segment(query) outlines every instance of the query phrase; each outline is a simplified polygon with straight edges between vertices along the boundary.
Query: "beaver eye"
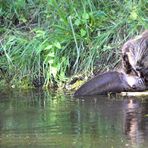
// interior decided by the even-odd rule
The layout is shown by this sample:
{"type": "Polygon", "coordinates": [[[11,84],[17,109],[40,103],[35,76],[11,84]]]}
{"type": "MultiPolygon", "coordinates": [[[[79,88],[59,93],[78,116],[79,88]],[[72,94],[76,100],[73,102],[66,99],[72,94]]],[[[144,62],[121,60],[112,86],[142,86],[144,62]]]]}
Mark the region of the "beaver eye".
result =
{"type": "Polygon", "coordinates": [[[140,65],[140,61],[137,61],[137,65],[140,65]]]}

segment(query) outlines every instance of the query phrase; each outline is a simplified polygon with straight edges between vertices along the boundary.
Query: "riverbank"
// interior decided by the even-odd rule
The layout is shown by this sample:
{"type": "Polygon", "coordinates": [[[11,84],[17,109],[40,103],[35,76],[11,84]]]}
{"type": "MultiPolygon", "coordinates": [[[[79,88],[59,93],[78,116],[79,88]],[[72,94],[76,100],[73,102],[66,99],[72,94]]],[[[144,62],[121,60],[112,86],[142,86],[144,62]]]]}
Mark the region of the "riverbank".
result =
{"type": "Polygon", "coordinates": [[[87,79],[91,75],[100,71],[105,71],[110,69],[114,69],[120,60],[120,48],[126,40],[138,34],[147,28],[147,13],[146,9],[147,1],[119,1],[96,1],[98,0],[88,1],[84,0],[78,1],[63,0],[59,1],[54,0],[52,1],[44,1],[38,0],[34,1],[16,0],[14,1],[1,1],[1,13],[0,20],[1,24],[0,31],[1,36],[0,41],[0,85],[4,86],[28,88],[37,87],[49,88],[50,87],[60,87],[65,88],[74,81],[76,86],[87,79]]]}

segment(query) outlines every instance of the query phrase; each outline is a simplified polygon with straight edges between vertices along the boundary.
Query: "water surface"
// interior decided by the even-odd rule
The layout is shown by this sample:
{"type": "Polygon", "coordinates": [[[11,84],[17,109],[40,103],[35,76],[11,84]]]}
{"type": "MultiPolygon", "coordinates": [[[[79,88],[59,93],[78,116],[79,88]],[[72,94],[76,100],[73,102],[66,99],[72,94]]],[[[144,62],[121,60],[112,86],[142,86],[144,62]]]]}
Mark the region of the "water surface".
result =
{"type": "Polygon", "coordinates": [[[123,97],[118,97],[114,96],[110,97],[104,96],[94,96],[85,98],[75,99],[70,95],[62,93],[56,92],[47,92],[38,90],[34,91],[26,91],[15,90],[11,91],[1,91],[0,94],[0,147],[5,148],[12,147],[17,148],[42,148],[46,147],[61,148],[124,148],[148,148],[148,98],[123,97]]]}

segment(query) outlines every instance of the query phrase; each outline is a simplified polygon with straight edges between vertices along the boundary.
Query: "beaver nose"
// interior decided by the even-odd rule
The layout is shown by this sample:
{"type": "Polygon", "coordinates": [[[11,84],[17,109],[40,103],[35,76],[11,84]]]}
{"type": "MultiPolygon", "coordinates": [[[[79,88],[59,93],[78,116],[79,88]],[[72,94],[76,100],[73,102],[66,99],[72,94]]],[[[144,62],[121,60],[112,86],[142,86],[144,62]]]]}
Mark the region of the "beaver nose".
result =
{"type": "Polygon", "coordinates": [[[142,67],[137,66],[136,69],[137,71],[141,71],[142,69],[142,67]]]}

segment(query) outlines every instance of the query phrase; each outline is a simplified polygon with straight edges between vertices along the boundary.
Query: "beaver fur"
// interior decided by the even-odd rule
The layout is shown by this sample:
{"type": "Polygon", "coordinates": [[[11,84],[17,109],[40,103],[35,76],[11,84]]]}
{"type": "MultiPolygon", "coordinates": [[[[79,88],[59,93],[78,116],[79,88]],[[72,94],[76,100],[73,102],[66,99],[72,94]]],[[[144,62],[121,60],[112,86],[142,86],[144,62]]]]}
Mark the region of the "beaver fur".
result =
{"type": "Polygon", "coordinates": [[[109,92],[114,93],[119,93],[125,91],[142,91],[146,89],[142,79],[136,76],[131,76],[133,77],[126,75],[126,74],[115,71],[110,71],[96,76],[87,82],[78,89],[74,94],[75,97],[80,96],[93,95],[106,94],[109,92]]]}
{"type": "Polygon", "coordinates": [[[142,34],[138,36],[133,39],[131,39],[124,44],[122,48],[122,68],[126,74],[132,75],[136,75],[140,77],[145,79],[145,81],[148,81],[148,30],[147,30],[142,33],[142,34]]]}

